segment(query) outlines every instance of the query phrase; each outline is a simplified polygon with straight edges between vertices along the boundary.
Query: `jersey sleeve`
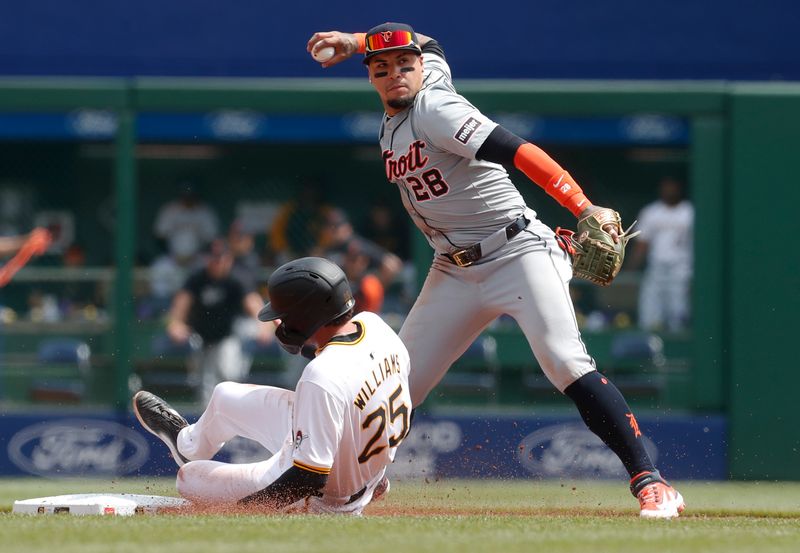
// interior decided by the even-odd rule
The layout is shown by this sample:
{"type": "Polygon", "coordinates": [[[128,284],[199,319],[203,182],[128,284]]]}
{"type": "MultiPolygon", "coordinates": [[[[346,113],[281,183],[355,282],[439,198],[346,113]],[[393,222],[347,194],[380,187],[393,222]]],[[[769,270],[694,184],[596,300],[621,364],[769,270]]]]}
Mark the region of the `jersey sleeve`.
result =
{"type": "Polygon", "coordinates": [[[417,128],[432,146],[468,159],[475,159],[478,151],[497,124],[483,114],[463,97],[443,87],[437,87],[426,92],[419,106],[418,117],[415,121],[417,128]]]}
{"type": "Polygon", "coordinates": [[[296,391],[293,415],[293,436],[294,442],[293,463],[296,467],[319,474],[330,474],[343,432],[345,406],[343,402],[318,384],[308,381],[300,381],[296,391]]]}
{"type": "Polygon", "coordinates": [[[423,49],[422,56],[427,83],[434,83],[446,78],[448,82],[452,79],[451,71],[440,48],[435,47],[431,48],[426,45],[423,49]]]}
{"type": "Polygon", "coordinates": [[[181,289],[189,293],[196,298],[199,294],[202,286],[202,272],[194,272],[185,280],[181,287],[181,289]]]}

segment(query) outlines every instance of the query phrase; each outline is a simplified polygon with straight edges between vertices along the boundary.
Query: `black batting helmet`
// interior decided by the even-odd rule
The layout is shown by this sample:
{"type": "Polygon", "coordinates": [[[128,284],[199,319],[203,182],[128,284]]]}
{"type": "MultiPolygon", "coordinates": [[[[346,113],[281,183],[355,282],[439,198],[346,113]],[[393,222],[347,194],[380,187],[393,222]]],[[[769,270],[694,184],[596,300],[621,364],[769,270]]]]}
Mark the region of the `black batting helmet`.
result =
{"type": "Polygon", "coordinates": [[[352,309],[355,303],[349,283],[343,271],[335,264],[325,259],[316,257],[305,257],[286,263],[273,272],[267,283],[270,300],[261,310],[258,315],[259,320],[266,321],[280,319],[285,330],[292,336],[303,341],[311,337],[319,328],[345,314],[352,309]]]}

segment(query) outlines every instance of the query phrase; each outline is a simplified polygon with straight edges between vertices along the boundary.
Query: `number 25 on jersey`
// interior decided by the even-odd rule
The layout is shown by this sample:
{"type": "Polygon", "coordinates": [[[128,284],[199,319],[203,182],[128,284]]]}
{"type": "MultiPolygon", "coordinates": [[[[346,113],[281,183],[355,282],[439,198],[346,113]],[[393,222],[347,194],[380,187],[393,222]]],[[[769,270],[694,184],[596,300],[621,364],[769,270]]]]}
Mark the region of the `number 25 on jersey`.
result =
{"type": "Polygon", "coordinates": [[[362,428],[365,432],[374,427],[374,433],[358,457],[359,463],[365,463],[373,456],[380,453],[387,447],[397,447],[406,436],[409,430],[410,420],[409,406],[403,402],[396,406],[396,402],[403,392],[402,385],[399,385],[389,398],[388,405],[382,405],[367,415],[362,424],[362,428]],[[387,436],[386,429],[387,423],[392,433],[387,436]]]}

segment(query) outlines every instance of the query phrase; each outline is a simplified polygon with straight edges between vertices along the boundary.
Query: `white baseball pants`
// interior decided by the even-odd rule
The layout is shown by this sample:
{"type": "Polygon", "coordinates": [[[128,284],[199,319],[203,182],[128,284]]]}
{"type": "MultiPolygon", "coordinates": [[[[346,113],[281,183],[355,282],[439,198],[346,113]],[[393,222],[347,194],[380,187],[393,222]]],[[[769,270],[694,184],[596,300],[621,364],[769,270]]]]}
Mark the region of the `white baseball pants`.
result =
{"type": "Polygon", "coordinates": [[[264,488],[273,482],[292,465],[291,418],[294,392],[274,387],[224,382],[216,386],[206,409],[197,422],[183,429],[178,436],[178,450],[187,458],[193,460],[178,470],[177,485],[179,493],[186,498],[204,502],[233,502],[264,488]],[[238,435],[256,441],[274,454],[268,459],[257,463],[233,464],[210,461],[226,442],[238,435]]]}
{"type": "Polygon", "coordinates": [[[596,369],[581,339],[568,287],[572,272],[568,258],[555,241],[553,231],[534,217],[527,229],[502,248],[498,257],[481,264],[460,268],[441,256],[435,258],[421,292],[398,334],[409,349],[411,362],[410,391],[413,404],[420,405],[450,367],[489,324],[500,315],[507,314],[514,318],[524,333],[537,360],[548,378],[560,392],[583,375],[596,369]]]}
{"type": "MultiPolygon", "coordinates": [[[[203,503],[231,503],[267,487],[293,465],[292,413],[295,392],[281,388],[231,382],[223,382],[215,387],[208,406],[197,422],[181,430],[178,437],[178,451],[191,461],[179,468],[176,485],[182,497],[203,503]],[[268,459],[260,462],[237,464],[225,463],[209,460],[234,436],[241,436],[257,442],[274,454],[268,459]]],[[[372,499],[374,490],[385,474],[382,470],[367,486],[359,499],[345,504],[322,497],[312,497],[290,506],[285,510],[294,512],[360,514],[372,499]]]]}

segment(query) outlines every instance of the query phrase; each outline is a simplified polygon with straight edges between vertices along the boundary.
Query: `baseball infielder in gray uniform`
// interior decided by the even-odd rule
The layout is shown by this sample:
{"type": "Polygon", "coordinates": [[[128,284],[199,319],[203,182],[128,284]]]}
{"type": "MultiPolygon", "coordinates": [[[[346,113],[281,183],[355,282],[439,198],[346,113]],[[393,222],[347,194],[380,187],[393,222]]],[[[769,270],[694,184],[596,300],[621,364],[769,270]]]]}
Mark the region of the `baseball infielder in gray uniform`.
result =
{"type": "Polygon", "coordinates": [[[496,317],[507,313],[518,322],[547,378],[575,403],[587,426],[619,456],[631,476],[631,492],[639,499],[642,517],[675,518],[684,508],[683,497],[660,476],[646,452],[635,417],[617,388],[598,372],[581,339],[568,289],[572,273],[568,256],[558,245],[552,230],[537,219],[512,182],[503,165],[515,166],[579,218],[597,214],[615,240],[622,230],[604,214],[611,211],[591,204],[573,178],[543,151],[495,123],[455,91],[442,48],[434,39],[416,34],[409,25],[386,22],[361,35],[334,31],[314,33],[306,47],[311,54],[332,46],[336,53],[320,65],[329,67],[363,51],[371,83],[386,109],[379,136],[387,179],[397,185],[405,208],[436,252],[424,286],[399,333],[411,355],[411,400],[419,406],[452,364],[496,317]]]}

